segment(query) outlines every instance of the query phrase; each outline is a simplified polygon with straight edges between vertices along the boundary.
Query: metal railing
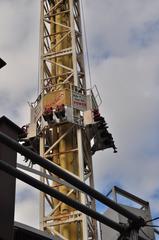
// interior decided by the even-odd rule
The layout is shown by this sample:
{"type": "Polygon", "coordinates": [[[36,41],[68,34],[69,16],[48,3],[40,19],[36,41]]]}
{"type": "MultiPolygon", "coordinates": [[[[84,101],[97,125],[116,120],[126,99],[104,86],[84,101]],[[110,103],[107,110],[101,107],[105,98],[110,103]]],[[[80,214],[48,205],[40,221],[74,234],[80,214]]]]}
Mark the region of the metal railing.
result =
{"type": "Polygon", "coordinates": [[[131,231],[133,229],[137,229],[137,231],[141,227],[145,226],[145,222],[143,218],[136,215],[126,209],[105,196],[96,190],[92,188],[86,184],[82,182],[75,177],[66,172],[50,161],[43,158],[39,155],[28,149],[20,144],[16,141],[0,131],[0,142],[4,144],[10,148],[31,160],[35,163],[48,170],[72,185],[73,185],[84,193],[85,193],[119,213],[129,219],[130,224],[124,226],[110,219],[99,213],[80,203],[75,200],[68,197],[54,189],[36,179],[17,169],[13,167],[1,160],[0,161],[0,169],[11,175],[49,195],[59,200],[89,216],[93,218],[107,226],[119,232],[121,235],[131,231]]]}

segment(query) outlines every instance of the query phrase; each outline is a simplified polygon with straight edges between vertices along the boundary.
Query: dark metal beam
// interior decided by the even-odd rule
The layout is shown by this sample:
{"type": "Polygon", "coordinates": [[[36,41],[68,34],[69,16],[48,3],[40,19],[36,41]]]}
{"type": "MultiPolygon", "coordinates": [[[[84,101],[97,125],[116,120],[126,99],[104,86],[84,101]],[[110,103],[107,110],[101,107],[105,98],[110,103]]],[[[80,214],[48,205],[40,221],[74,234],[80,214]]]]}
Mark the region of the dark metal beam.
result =
{"type": "Polygon", "coordinates": [[[121,233],[125,232],[125,228],[119,224],[109,219],[103,215],[78,202],[77,201],[70,198],[61,193],[45,184],[21,171],[15,168],[1,160],[0,161],[0,169],[13,176],[28,184],[37,189],[63,202],[73,208],[78,210],[102,223],[107,226],[108,226],[121,233]]]}
{"type": "Polygon", "coordinates": [[[154,229],[154,232],[159,235],[159,230],[158,229],[154,229]]]}
{"type": "Polygon", "coordinates": [[[137,216],[126,209],[105,196],[96,190],[92,188],[86,184],[80,181],[75,177],[74,177],[63,170],[56,165],[51,163],[50,161],[42,158],[42,157],[30,150],[21,145],[16,141],[1,132],[0,133],[0,142],[2,142],[11,148],[25,156],[29,159],[30,159],[35,163],[55,174],[59,177],[65,180],[79,189],[84,192],[91,196],[97,200],[111,208],[135,223],[136,224],[140,226],[143,226],[145,222],[143,218],[138,216],[137,216]]]}
{"type": "Polygon", "coordinates": [[[125,197],[130,199],[130,200],[134,201],[139,204],[143,206],[148,207],[149,206],[149,202],[145,201],[142,199],[124,190],[116,186],[114,186],[114,188],[116,192],[117,193],[125,197]]]}
{"type": "Polygon", "coordinates": [[[0,69],[6,65],[7,64],[4,60],[0,58],[0,69]]]}
{"type": "MultiPolygon", "coordinates": [[[[13,240],[13,228],[14,218],[15,198],[15,179],[14,179],[3,171],[0,171],[0,239],[11,240],[13,240]]],[[[7,118],[4,116],[0,118],[0,131],[17,140],[18,139],[18,135],[21,129],[7,118]]],[[[12,149],[2,143],[0,143],[0,159],[2,159],[13,167],[16,167],[17,155],[17,153],[12,149]]]]}

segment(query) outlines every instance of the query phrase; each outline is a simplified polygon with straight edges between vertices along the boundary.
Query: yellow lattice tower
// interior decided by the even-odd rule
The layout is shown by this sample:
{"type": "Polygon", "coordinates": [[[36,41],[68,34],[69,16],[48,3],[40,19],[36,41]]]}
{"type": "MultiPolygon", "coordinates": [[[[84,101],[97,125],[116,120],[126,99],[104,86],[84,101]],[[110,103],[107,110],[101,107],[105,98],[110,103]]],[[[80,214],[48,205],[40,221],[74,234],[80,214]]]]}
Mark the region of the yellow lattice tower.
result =
{"type": "MultiPolygon", "coordinates": [[[[47,160],[52,162],[82,181],[86,181],[92,187],[94,187],[90,140],[87,136],[83,121],[84,112],[90,109],[91,113],[91,106],[88,106],[85,74],[83,46],[82,39],[80,0],[41,0],[41,28],[40,32],[41,48],[41,66],[40,70],[41,92],[36,102],[31,107],[31,126],[36,126],[36,134],[40,139],[40,155],[47,160]]],[[[78,240],[97,239],[96,234],[96,225],[95,221],[76,210],[61,202],[42,193],[40,195],[40,225],[41,229],[66,240],[78,240]]],[[[95,209],[95,202],[61,179],[45,170],[41,168],[41,180],[45,183],[66,195],[86,205],[90,205],[90,208],[95,209]]]]}

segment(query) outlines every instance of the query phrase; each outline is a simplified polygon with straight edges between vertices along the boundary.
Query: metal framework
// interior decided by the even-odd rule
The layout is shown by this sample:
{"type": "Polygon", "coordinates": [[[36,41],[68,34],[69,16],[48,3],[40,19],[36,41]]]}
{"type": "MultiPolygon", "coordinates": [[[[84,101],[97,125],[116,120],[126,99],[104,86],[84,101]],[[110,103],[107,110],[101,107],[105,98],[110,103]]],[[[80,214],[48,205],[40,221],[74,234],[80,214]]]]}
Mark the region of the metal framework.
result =
{"type": "MultiPolygon", "coordinates": [[[[37,113],[33,120],[37,126],[37,134],[40,134],[40,155],[48,160],[53,162],[66,171],[77,177],[79,180],[89,182],[90,186],[94,188],[92,163],[90,142],[83,127],[83,112],[87,109],[86,94],[87,96],[84,63],[82,38],[80,0],[41,0],[41,30],[40,34],[41,44],[41,72],[40,76],[41,86],[41,93],[39,99],[33,107],[33,111],[37,113]],[[43,122],[42,114],[46,106],[55,109],[59,104],[64,104],[67,108],[71,120],[57,121],[46,126],[43,122]],[[78,103],[76,97],[80,96],[84,103],[78,103]]],[[[60,237],[65,240],[76,240],[97,239],[96,232],[96,222],[78,211],[55,199],[48,196],[47,194],[41,193],[40,198],[40,228],[44,230],[60,237]]],[[[41,181],[45,183],[64,194],[86,205],[95,210],[95,201],[81,193],[71,186],[63,182],[56,177],[56,181],[44,176],[49,175],[55,177],[46,170],[41,169],[42,172],[41,181]]]]}
{"type": "MultiPolygon", "coordinates": [[[[88,90],[86,86],[84,59],[84,52],[82,38],[81,9],[80,4],[80,0],[41,0],[40,33],[40,67],[40,92],[36,101],[30,105],[31,109],[31,120],[29,125],[25,129],[27,134],[21,138],[25,146],[38,153],[47,160],[52,162],[66,172],[83,182],[87,182],[91,189],[94,188],[93,170],[92,163],[92,148],[91,143],[96,133],[94,126],[93,112],[101,103],[101,99],[98,91],[96,87],[88,90]],[[96,92],[94,96],[93,92],[96,92]]],[[[40,193],[40,227],[41,229],[59,237],[64,240],[97,240],[97,228],[96,221],[56,199],[51,197],[44,193],[40,193]]],[[[95,211],[95,199],[82,193],[74,187],[48,171],[48,170],[41,168],[41,173],[38,174],[42,182],[55,189],[65,195],[87,206],[91,209],[95,211]]],[[[114,145],[107,143],[103,147],[95,150],[102,150],[108,147],[115,147],[114,145]]],[[[112,136],[107,131],[103,133],[112,136]]]]}
{"type": "Polygon", "coordinates": [[[144,220],[143,224],[138,225],[137,221],[135,221],[131,222],[131,220],[126,218],[126,217],[116,212],[114,212],[110,209],[106,209],[108,210],[103,214],[108,217],[108,216],[112,219],[116,219],[116,221],[123,225],[125,224],[125,225],[129,223],[130,225],[129,231],[125,232],[125,233],[118,236],[117,232],[111,229],[110,232],[107,227],[104,229],[102,223],[101,226],[102,239],[104,240],[106,236],[107,237],[113,239],[123,240],[128,239],[132,240],[143,239],[155,239],[154,233],[154,229],[147,226],[147,221],[151,219],[152,219],[151,214],[149,202],[146,201],[122,189],[116,186],[115,186],[108,192],[107,197],[110,196],[113,201],[122,206],[129,211],[133,212],[136,216],[138,216],[144,220]]]}
{"type": "MultiPolygon", "coordinates": [[[[73,208],[78,210],[83,213],[97,220],[107,226],[115,230],[121,234],[121,239],[127,239],[130,233],[130,239],[139,239],[143,240],[143,237],[138,236],[138,232],[141,227],[148,226],[143,217],[135,215],[130,211],[115,202],[117,199],[115,194],[115,201],[109,199],[86,184],[82,182],[75,177],[63,170],[55,164],[48,161],[32,151],[32,150],[25,147],[21,145],[16,141],[0,131],[0,142],[2,143],[16,152],[18,152],[50,172],[57,175],[57,176],[85,193],[94,198],[105,204],[124,216],[130,220],[126,225],[122,223],[118,223],[95,211],[73,199],[66,196],[58,191],[34,178],[21,171],[16,169],[9,164],[1,160],[0,161],[0,169],[13,176],[38,189],[43,192],[47,195],[57,199],[73,208]]],[[[121,189],[114,187],[115,191],[117,190],[119,194],[124,195],[128,195],[130,199],[133,199],[141,204],[142,206],[141,210],[143,211],[143,207],[150,205],[146,202],[121,189]]],[[[29,169],[30,172],[43,176],[42,173],[34,169],[29,169]]],[[[18,164],[17,168],[20,168],[24,170],[29,170],[24,165],[18,164]]],[[[146,219],[150,219],[150,216],[146,215],[146,219]]],[[[47,176],[43,174],[46,179],[47,176]]],[[[56,181],[54,178],[51,180],[56,181]]],[[[143,215],[142,211],[140,215],[143,215]]],[[[50,179],[49,175],[48,179],[50,179]]]]}

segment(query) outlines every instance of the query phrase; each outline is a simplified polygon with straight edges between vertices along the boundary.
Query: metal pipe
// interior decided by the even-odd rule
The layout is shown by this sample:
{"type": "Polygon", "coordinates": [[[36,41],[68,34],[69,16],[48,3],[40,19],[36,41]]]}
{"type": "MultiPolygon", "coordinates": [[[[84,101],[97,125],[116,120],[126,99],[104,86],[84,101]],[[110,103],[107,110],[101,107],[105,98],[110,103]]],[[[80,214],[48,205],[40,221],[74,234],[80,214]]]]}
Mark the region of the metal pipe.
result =
{"type": "Polygon", "coordinates": [[[155,233],[159,235],[159,230],[155,228],[154,231],[155,233]]]}
{"type": "Polygon", "coordinates": [[[17,178],[22,181],[51,196],[54,198],[58,199],[58,200],[63,202],[68,205],[93,218],[107,226],[108,226],[121,233],[122,233],[125,231],[125,227],[124,227],[117,223],[109,219],[103,215],[99,213],[76,201],[75,200],[68,197],[54,189],[36,179],[17,169],[13,167],[5,162],[1,160],[0,161],[0,169],[11,175],[16,178],[17,178]]]}
{"type": "Polygon", "coordinates": [[[130,220],[141,226],[143,226],[145,222],[143,218],[138,216],[137,216],[126,209],[105,196],[96,190],[92,188],[86,184],[80,181],[75,177],[74,177],[58,167],[58,166],[52,163],[46,159],[44,159],[39,155],[21,145],[16,141],[4,134],[5,133],[0,132],[0,142],[1,142],[11,148],[25,156],[30,159],[35,163],[55,174],[59,177],[65,180],[79,189],[104,204],[116,211],[130,220]]]}

